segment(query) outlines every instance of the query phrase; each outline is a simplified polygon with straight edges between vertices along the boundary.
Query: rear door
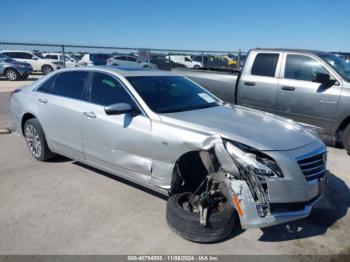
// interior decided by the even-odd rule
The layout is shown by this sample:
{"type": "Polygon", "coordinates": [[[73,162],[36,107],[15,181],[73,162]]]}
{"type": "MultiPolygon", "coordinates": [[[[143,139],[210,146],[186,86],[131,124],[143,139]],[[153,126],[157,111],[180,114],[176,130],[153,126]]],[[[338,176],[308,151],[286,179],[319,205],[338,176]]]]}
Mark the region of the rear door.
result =
{"type": "Polygon", "coordinates": [[[36,97],[39,110],[38,118],[42,125],[47,139],[53,151],[66,155],[75,159],[83,159],[82,140],[82,114],[86,109],[88,104],[85,100],[85,88],[88,78],[89,73],[86,71],[71,71],[60,73],[46,82],[37,90],[36,97]]]}
{"type": "Polygon", "coordinates": [[[250,58],[249,63],[245,67],[242,73],[237,92],[237,103],[240,105],[257,109],[274,112],[275,108],[279,78],[279,71],[282,59],[281,53],[277,52],[252,52],[249,56],[250,58]]]}
{"type": "Polygon", "coordinates": [[[299,122],[319,127],[317,130],[319,133],[328,134],[332,126],[340,98],[341,90],[341,84],[339,80],[334,86],[326,86],[319,83],[313,82],[314,75],[317,73],[329,74],[331,79],[336,79],[324,63],[318,57],[306,54],[292,53],[286,53],[284,59],[284,65],[282,68],[282,77],[279,83],[277,102],[277,108],[280,114],[286,117],[291,118],[299,122]]]}

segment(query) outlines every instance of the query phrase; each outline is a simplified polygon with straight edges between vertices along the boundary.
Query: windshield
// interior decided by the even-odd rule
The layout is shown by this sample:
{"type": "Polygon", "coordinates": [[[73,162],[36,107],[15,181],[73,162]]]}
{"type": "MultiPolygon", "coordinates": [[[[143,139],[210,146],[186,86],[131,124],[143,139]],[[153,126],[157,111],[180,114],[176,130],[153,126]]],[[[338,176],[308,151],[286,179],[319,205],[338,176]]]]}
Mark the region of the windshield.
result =
{"type": "Polygon", "coordinates": [[[168,113],[193,110],[216,106],[220,106],[220,101],[211,94],[191,81],[183,77],[177,76],[139,76],[135,77],[127,77],[128,81],[133,85],[135,89],[150,108],[157,113],[168,113]]]}
{"type": "Polygon", "coordinates": [[[340,75],[347,81],[350,82],[350,63],[348,63],[343,59],[333,54],[324,54],[319,56],[334,69],[340,75]]]}

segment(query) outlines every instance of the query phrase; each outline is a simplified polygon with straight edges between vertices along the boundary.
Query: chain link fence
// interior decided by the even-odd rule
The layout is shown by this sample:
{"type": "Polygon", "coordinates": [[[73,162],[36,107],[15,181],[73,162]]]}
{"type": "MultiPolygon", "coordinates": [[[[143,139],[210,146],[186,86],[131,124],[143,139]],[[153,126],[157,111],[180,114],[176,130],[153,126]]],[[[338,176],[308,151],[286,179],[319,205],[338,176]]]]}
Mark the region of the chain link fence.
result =
{"type": "Polygon", "coordinates": [[[157,68],[161,70],[170,70],[177,67],[199,68],[204,67],[239,69],[243,66],[246,57],[246,53],[239,50],[235,51],[182,50],[139,48],[120,47],[72,45],[48,44],[9,42],[0,42],[0,128],[6,128],[11,127],[9,107],[11,94],[14,90],[27,85],[39,79],[49,72],[63,68],[97,65],[104,65],[146,68],[157,68]]]}

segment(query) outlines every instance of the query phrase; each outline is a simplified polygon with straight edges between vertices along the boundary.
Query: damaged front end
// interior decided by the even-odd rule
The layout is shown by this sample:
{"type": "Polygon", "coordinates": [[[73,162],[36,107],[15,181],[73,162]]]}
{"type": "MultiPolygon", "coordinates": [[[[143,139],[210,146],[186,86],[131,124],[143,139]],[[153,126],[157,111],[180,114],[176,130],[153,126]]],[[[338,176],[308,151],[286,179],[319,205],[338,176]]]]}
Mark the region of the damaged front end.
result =
{"type": "Polygon", "coordinates": [[[271,157],[260,151],[236,142],[221,140],[217,140],[214,145],[213,151],[204,151],[200,152],[200,157],[208,173],[208,174],[193,194],[185,208],[199,214],[200,222],[204,227],[206,224],[207,216],[213,209],[217,209],[227,201],[234,207],[239,215],[242,228],[264,227],[289,221],[308,215],[307,213],[303,214],[290,214],[287,216],[276,216],[271,214],[268,186],[269,179],[283,179],[283,174],[277,163],[271,157]],[[214,158],[218,162],[219,168],[215,167],[214,158]]]}

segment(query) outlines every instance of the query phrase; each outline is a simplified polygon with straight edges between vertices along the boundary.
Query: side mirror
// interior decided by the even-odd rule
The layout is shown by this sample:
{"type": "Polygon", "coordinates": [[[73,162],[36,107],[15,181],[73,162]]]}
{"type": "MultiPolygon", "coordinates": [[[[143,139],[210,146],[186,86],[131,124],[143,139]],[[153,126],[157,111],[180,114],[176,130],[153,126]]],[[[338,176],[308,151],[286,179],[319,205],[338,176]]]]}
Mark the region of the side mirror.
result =
{"type": "Polygon", "coordinates": [[[125,103],[115,103],[117,104],[113,104],[104,108],[106,114],[109,115],[115,115],[131,113],[136,113],[137,111],[134,107],[129,104],[125,103]]]}
{"type": "Polygon", "coordinates": [[[331,82],[330,77],[330,75],[329,74],[321,73],[315,73],[314,75],[313,82],[324,84],[329,84],[331,82]]]}
{"type": "Polygon", "coordinates": [[[34,60],[38,60],[38,58],[36,57],[31,58],[34,60]]]}

